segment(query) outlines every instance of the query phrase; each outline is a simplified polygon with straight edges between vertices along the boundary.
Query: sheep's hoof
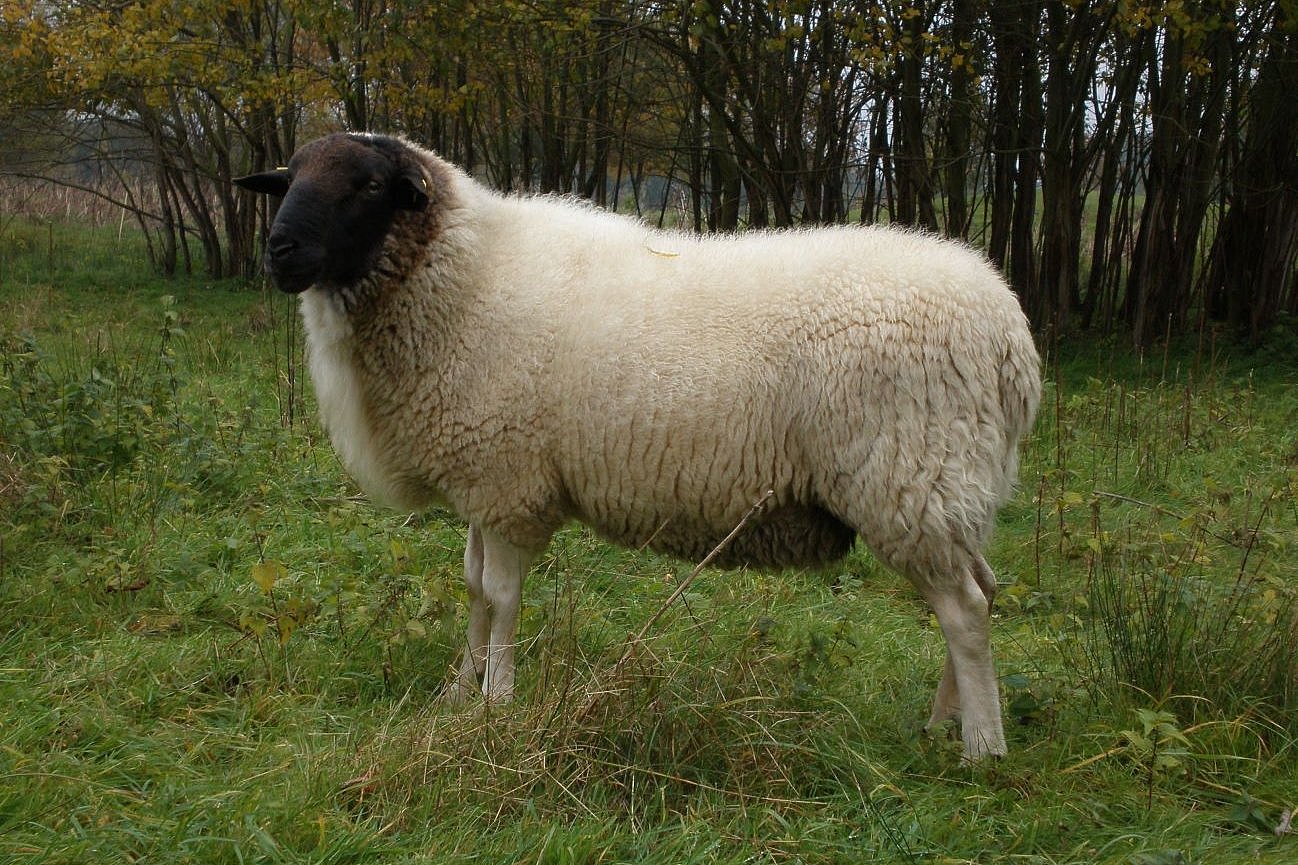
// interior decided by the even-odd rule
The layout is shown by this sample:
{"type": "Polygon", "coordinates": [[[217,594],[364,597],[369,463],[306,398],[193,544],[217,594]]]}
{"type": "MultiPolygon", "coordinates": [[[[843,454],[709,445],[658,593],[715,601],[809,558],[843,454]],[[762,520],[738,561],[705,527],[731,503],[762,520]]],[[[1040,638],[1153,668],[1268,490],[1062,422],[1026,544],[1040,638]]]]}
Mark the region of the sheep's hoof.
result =
{"type": "Polygon", "coordinates": [[[1008,751],[1002,750],[990,750],[977,753],[971,753],[967,751],[963,754],[960,761],[962,766],[973,768],[978,767],[988,767],[995,764],[998,761],[1006,757],[1008,751]]]}
{"type": "Polygon", "coordinates": [[[513,691],[511,687],[509,690],[499,690],[490,692],[484,695],[486,705],[491,708],[502,708],[513,702],[513,691]]]}
{"type": "Polygon", "coordinates": [[[942,739],[950,741],[958,738],[958,718],[951,717],[940,721],[926,723],[922,728],[922,735],[930,739],[942,739]]]}
{"type": "Polygon", "coordinates": [[[964,744],[964,752],[961,759],[961,764],[965,766],[985,766],[1006,756],[1008,750],[1004,740],[998,740],[973,742],[966,740],[964,744]]]}
{"type": "Polygon", "coordinates": [[[443,698],[446,704],[458,707],[463,706],[479,695],[479,689],[476,682],[467,684],[458,678],[447,685],[443,693],[443,698]]]}

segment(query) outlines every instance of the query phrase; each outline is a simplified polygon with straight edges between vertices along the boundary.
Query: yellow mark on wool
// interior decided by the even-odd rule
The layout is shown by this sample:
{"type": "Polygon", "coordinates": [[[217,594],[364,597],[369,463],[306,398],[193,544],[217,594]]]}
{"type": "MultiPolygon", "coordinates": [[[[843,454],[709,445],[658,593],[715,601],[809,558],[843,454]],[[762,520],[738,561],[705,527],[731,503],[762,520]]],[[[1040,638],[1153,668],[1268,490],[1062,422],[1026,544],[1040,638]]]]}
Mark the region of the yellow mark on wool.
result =
{"type": "Polygon", "coordinates": [[[644,247],[652,254],[663,257],[672,258],[679,257],[680,253],[679,252],[658,250],[648,246],[644,247]]]}

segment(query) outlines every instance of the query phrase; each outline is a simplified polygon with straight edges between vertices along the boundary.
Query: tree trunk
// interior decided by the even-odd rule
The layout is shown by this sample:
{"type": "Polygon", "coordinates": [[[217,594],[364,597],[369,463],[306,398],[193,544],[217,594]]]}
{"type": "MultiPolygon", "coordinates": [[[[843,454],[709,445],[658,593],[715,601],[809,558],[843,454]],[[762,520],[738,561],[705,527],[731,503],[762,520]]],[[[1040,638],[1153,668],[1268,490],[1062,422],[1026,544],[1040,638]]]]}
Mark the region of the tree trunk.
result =
{"type": "Polygon", "coordinates": [[[971,39],[976,13],[974,0],[954,0],[951,13],[951,43],[950,100],[946,122],[944,181],[946,198],[945,231],[948,237],[966,238],[969,227],[969,215],[967,190],[974,109],[972,50],[971,39]]]}
{"type": "Polygon", "coordinates": [[[1256,341],[1269,329],[1280,312],[1298,312],[1295,302],[1295,257],[1298,253],[1298,98],[1298,20],[1279,9],[1267,38],[1267,53],[1247,99],[1247,127],[1237,170],[1227,192],[1227,206],[1214,242],[1205,287],[1211,311],[1256,341]]]}

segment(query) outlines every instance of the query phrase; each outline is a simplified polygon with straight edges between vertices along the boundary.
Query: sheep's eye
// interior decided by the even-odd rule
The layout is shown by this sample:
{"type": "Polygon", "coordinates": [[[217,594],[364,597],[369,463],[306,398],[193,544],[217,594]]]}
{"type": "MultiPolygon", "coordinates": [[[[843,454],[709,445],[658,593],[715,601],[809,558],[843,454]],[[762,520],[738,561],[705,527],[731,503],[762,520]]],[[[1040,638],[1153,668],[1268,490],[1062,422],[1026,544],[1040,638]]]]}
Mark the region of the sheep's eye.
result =
{"type": "Polygon", "coordinates": [[[383,192],[384,186],[382,182],[378,180],[371,180],[365,187],[365,192],[372,194],[377,194],[383,192]]]}

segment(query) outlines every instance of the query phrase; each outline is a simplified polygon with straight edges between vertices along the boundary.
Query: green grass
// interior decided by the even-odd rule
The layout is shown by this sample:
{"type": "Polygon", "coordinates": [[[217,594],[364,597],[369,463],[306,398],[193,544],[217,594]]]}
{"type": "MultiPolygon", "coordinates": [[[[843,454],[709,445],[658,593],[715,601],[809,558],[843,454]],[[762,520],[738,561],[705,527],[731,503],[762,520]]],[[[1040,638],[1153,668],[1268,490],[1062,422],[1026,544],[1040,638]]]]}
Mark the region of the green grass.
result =
{"type": "Polygon", "coordinates": [[[313,419],[291,301],[233,285],[151,278],[129,233],[13,223],[0,239],[0,861],[45,862],[995,862],[1058,863],[1293,862],[1298,839],[1271,831],[1298,802],[1295,594],[1298,578],[1298,367],[1283,341],[1250,354],[1210,335],[1141,359],[1100,344],[1067,346],[1052,357],[1040,423],[1026,447],[1020,495],[1006,508],[989,556],[1003,584],[994,637],[1006,699],[1011,755],[989,766],[961,767],[958,742],[920,735],[944,650],[935,622],[909,587],[859,552],[826,573],[703,572],[628,665],[617,667],[625,645],[691,570],[688,563],[612,549],[578,527],[564,530],[530,575],[522,616],[519,700],[505,710],[451,709],[438,696],[463,635],[465,597],[458,577],[464,526],[446,512],[409,517],[371,507],[342,473],[313,419]],[[1275,649],[1276,664],[1252,664],[1262,645],[1275,649]],[[42,240],[56,237],[55,267],[42,240]]]}

